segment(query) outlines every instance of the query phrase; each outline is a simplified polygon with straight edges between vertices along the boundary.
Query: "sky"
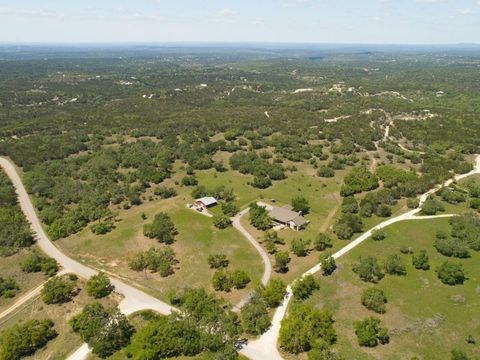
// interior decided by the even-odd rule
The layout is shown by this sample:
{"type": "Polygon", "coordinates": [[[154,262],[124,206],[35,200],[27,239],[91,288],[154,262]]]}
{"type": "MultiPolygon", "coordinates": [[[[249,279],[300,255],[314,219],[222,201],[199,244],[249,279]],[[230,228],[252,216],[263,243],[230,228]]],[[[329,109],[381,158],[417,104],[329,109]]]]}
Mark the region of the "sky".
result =
{"type": "Polygon", "coordinates": [[[0,0],[0,42],[198,42],[271,42],[294,43],[350,43],[373,44],[431,44],[480,43],[480,0],[235,0],[34,0],[0,0]]]}

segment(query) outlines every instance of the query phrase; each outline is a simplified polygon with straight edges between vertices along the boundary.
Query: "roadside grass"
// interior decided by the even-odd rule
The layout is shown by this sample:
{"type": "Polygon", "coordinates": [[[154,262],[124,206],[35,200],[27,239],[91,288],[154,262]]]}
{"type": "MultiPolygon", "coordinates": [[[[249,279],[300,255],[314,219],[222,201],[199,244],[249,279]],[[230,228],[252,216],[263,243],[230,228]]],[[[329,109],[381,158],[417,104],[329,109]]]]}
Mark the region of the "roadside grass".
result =
{"type": "Polygon", "coordinates": [[[449,359],[451,349],[463,349],[475,357],[480,355],[478,346],[467,344],[466,339],[471,334],[479,341],[480,314],[480,269],[478,265],[480,261],[480,253],[472,251],[472,258],[462,260],[446,258],[438,253],[433,246],[436,230],[449,231],[448,219],[436,219],[400,222],[384,229],[387,235],[385,240],[376,242],[370,239],[337,261],[337,269],[331,277],[316,276],[320,281],[320,289],[307,301],[317,307],[331,309],[336,320],[335,327],[338,334],[338,341],[334,347],[347,359],[410,359],[416,355],[420,359],[449,359]],[[389,254],[399,254],[407,269],[407,276],[394,276],[386,275],[377,286],[385,292],[388,301],[386,314],[381,315],[371,312],[362,306],[360,300],[362,290],[373,285],[362,282],[352,270],[352,265],[359,257],[374,256],[382,262],[389,254]],[[389,345],[380,345],[374,348],[366,348],[358,346],[352,322],[369,316],[378,316],[389,330],[391,339],[389,345]],[[468,272],[468,279],[463,285],[451,286],[442,284],[435,274],[435,268],[445,260],[461,262],[468,272]],[[401,254],[399,250],[401,246],[411,247],[415,250],[426,249],[430,259],[430,270],[426,271],[416,270],[411,263],[411,255],[401,254]]]}
{"type": "MultiPolygon", "coordinates": [[[[71,353],[77,349],[82,343],[80,337],[73,332],[68,322],[70,318],[80,312],[85,305],[94,301],[93,298],[89,297],[83,289],[85,282],[79,278],[78,285],[82,289],[76,297],[70,302],[63,304],[46,305],[39,296],[35,297],[4,319],[0,319],[0,331],[4,329],[9,328],[16,324],[20,324],[33,319],[43,320],[44,319],[50,319],[55,323],[54,327],[58,334],[56,338],[48,342],[46,346],[31,356],[25,357],[22,359],[43,360],[63,360],[71,353]]],[[[98,300],[107,307],[117,306],[120,299],[119,295],[113,293],[106,298],[98,300]]]]}
{"type": "Polygon", "coordinates": [[[35,245],[28,249],[23,249],[11,256],[0,258],[0,276],[4,278],[11,278],[15,280],[19,286],[20,289],[13,298],[8,298],[0,297],[0,312],[7,309],[25,294],[39,286],[40,284],[49,278],[42,273],[26,273],[21,270],[20,263],[24,256],[37,247],[35,245]]]}

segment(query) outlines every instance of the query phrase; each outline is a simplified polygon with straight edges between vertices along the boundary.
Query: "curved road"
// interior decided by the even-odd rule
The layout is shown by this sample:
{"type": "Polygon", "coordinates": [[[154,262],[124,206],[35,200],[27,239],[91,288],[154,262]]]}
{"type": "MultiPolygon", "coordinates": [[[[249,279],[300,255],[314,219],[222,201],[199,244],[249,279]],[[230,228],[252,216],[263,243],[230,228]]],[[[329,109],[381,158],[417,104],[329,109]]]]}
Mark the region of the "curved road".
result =
{"type": "MultiPolygon", "coordinates": [[[[264,266],[264,272],[261,279],[261,284],[266,285],[271,276],[272,270],[272,266],[268,255],[263,248],[255,239],[241,224],[241,219],[245,214],[249,212],[249,207],[240,212],[234,217],[232,219],[232,223],[233,227],[237,229],[254,247],[260,255],[262,259],[264,266]]],[[[243,306],[250,298],[250,294],[248,296],[241,300],[232,310],[238,312],[243,306]]],[[[263,203],[262,206],[266,206],[263,203]]]]}
{"type": "MultiPolygon", "coordinates": [[[[62,266],[64,272],[69,272],[74,273],[83,278],[87,279],[98,272],[86,266],[85,266],[63,254],[49,239],[41,225],[33,206],[14,165],[6,158],[0,156],[0,165],[8,176],[15,188],[18,196],[18,200],[22,210],[30,223],[38,245],[44,253],[53,258],[62,266]]],[[[169,305],[115,278],[110,279],[115,288],[115,291],[124,297],[119,306],[120,311],[126,315],[145,309],[151,309],[163,314],[170,314],[173,308],[169,305]]],[[[68,358],[72,360],[78,360],[85,359],[88,354],[88,348],[84,344],[82,352],[77,351],[68,358]]],[[[34,290],[40,291],[39,288],[34,290]]]]}
{"type": "MultiPolygon", "coordinates": [[[[250,342],[242,348],[240,352],[244,355],[255,360],[279,360],[283,359],[277,348],[277,342],[281,325],[281,321],[285,316],[287,308],[292,296],[291,286],[289,285],[283,302],[276,310],[272,322],[272,327],[259,338],[250,342]]],[[[416,216],[421,210],[420,206],[427,200],[428,196],[436,192],[441,186],[439,186],[421,195],[419,207],[408,212],[387,220],[377,225],[363,234],[331,256],[336,259],[344,255],[359,245],[371,236],[373,231],[384,228],[392,224],[400,221],[429,219],[453,216],[452,214],[446,214],[430,216],[416,216]]],[[[449,186],[454,180],[458,181],[474,174],[480,174],[480,154],[476,159],[475,168],[468,173],[455,176],[455,178],[447,180],[442,186],[449,186]]],[[[317,273],[321,268],[321,264],[317,264],[300,277],[317,273]]]]}
{"type": "MultiPolygon", "coordinates": [[[[16,190],[21,208],[30,223],[40,248],[49,256],[55,259],[62,267],[64,272],[71,272],[87,279],[98,272],[70,258],[61,252],[49,239],[42,227],[29,197],[14,165],[6,158],[0,156],[0,165],[10,179],[16,190]]],[[[243,354],[255,360],[282,359],[276,347],[281,321],[284,316],[291,297],[291,289],[289,285],[284,302],[276,311],[273,318],[271,328],[257,340],[252,341],[241,350],[243,354]]],[[[170,314],[174,308],[167,304],[111,276],[111,282],[115,287],[115,291],[124,297],[119,306],[120,311],[126,315],[142,310],[151,309],[163,314],[170,314]]],[[[370,237],[373,230],[380,229],[396,222],[405,220],[433,218],[440,216],[424,217],[414,217],[421,210],[418,208],[388,220],[376,226],[353,241],[333,255],[334,259],[340,257],[370,237]]],[[[266,284],[271,274],[271,265],[267,254],[254,238],[241,226],[240,219],[249,209],[245,209],[232,220],[234,225],[251,243],[255,247],[262,257],[265,267],[264,273],[262,277],[262,283],[266,284]]],[[[87,358],[89,353],[88,345],[84,344],[67,359],[72,360],[82,360],[87,358]]],[[[460,180],[474,174],[480,174],[480,156],[477,156],[475,169],[468,173],[456,176],[454,180],[460,180]]],[[[438,187],[420,196],[420,205],[426,200],[428,196],[438,190],[438,187]]],[[[320,270],[320,263],[302,275],[313,274],[320,270]]],[[[444,183],[445,186],[450,184],[454,179],[450,179],[444,183]]],[[[33,293],[39,290],[33,289],[33,293]]],[[[450,215],[439,215],[444,217],[450,215]]]]}

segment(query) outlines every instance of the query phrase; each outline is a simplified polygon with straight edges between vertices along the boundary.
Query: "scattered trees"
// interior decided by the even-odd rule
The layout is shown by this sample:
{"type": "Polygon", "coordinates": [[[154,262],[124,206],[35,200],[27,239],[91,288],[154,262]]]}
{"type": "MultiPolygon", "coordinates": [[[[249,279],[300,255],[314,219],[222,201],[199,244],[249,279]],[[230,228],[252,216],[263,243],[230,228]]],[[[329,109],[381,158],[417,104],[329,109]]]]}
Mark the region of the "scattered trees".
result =
{"type": "Polygon", "coordinates": [[[173,243],[178,232],[174,224],[171,220],[168,214],[161,212],[155,216],[153,223],[143,225],[143,231],[144,235],[153,239],[157,239],[161,243],[169,244],[173,243]]]}
{"type": "Polygon", "coordinates": [[[387,303],[387,299],[384,293],[381,289],[375,287],[371,287],[363,290],[361,297],[361,303],[368,309],[374,311],[378,313],[386,313],[386,308],[385,304],[387,303]]]}
{"type": "Polygon", "coordinates": [[[435,215],[438,213],[436,212],[441,212],[445,211],[444,205],[439,201],[432,196],[430,196],[424,203],[422,206],[421,214],[424,215],[435,215]]]}
{"type": "Polygon", "coordinates": [[[107,296],[114,290],[114,286],[112,285],[108,277],[105,273],[101,272],[95,275],[94,275],[87,280],[86,285],[86,290],[88,295],[93,297],[97,299],[102,298],[107,296]]]}
{"type": "Polygon", "coordinates": [[[179,262],[176,259],[174,250],[168,247],[165,247],[161,249],[152,247],[148,250],[144,252],[140,252],[135,255],[129,260],[128,264],[131,269],[135,271],[143,271],[148,270],[159,273],[163,277],[173,274],[174,270],[174,265],[179,262]]]}
{"type": "Polygon", "coordinates": [[[270,231],[266,231],[261,241],[264,245],[267,250],[270,254],[274,254],[277,250],[277,244],[285,244],[285,241],[281,238],[279,237],[277,232],[272,230],[268,230],[270,231]]]}
{"type": "Polygon", "coordinates": [[[58,335],[54,328],[54,323],[50,320],[30,320],[22,324],[16,325],[1,332],[0,337],[0,358],[6,360],[13,360],[22,358],[33,354],[38,350],[44,347],[47,343],[58,335]]]}
{"type": "Polygon", "coordinates": [[[357,336],[359,345],[369,347],[374,347],[378,345],[378,343],[385,344],[389,343],[389,337],[387,329],[380,326],[381,320],[372,316],[361,321],[356,321],[354,324],[355,332],[357,336]]]}

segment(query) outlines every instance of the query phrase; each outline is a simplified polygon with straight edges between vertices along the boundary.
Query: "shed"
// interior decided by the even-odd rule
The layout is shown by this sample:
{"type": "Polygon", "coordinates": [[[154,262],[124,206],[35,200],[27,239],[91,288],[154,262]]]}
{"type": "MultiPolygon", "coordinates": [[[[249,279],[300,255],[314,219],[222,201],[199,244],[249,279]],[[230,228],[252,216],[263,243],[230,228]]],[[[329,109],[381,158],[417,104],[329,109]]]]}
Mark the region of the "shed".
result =
{"type": "Polygon", "coordinates": [[[217,200],[213,197],[205,197],[195,200],[196,205],[205,209],[213,206],[217,204],[217,200]]]}

